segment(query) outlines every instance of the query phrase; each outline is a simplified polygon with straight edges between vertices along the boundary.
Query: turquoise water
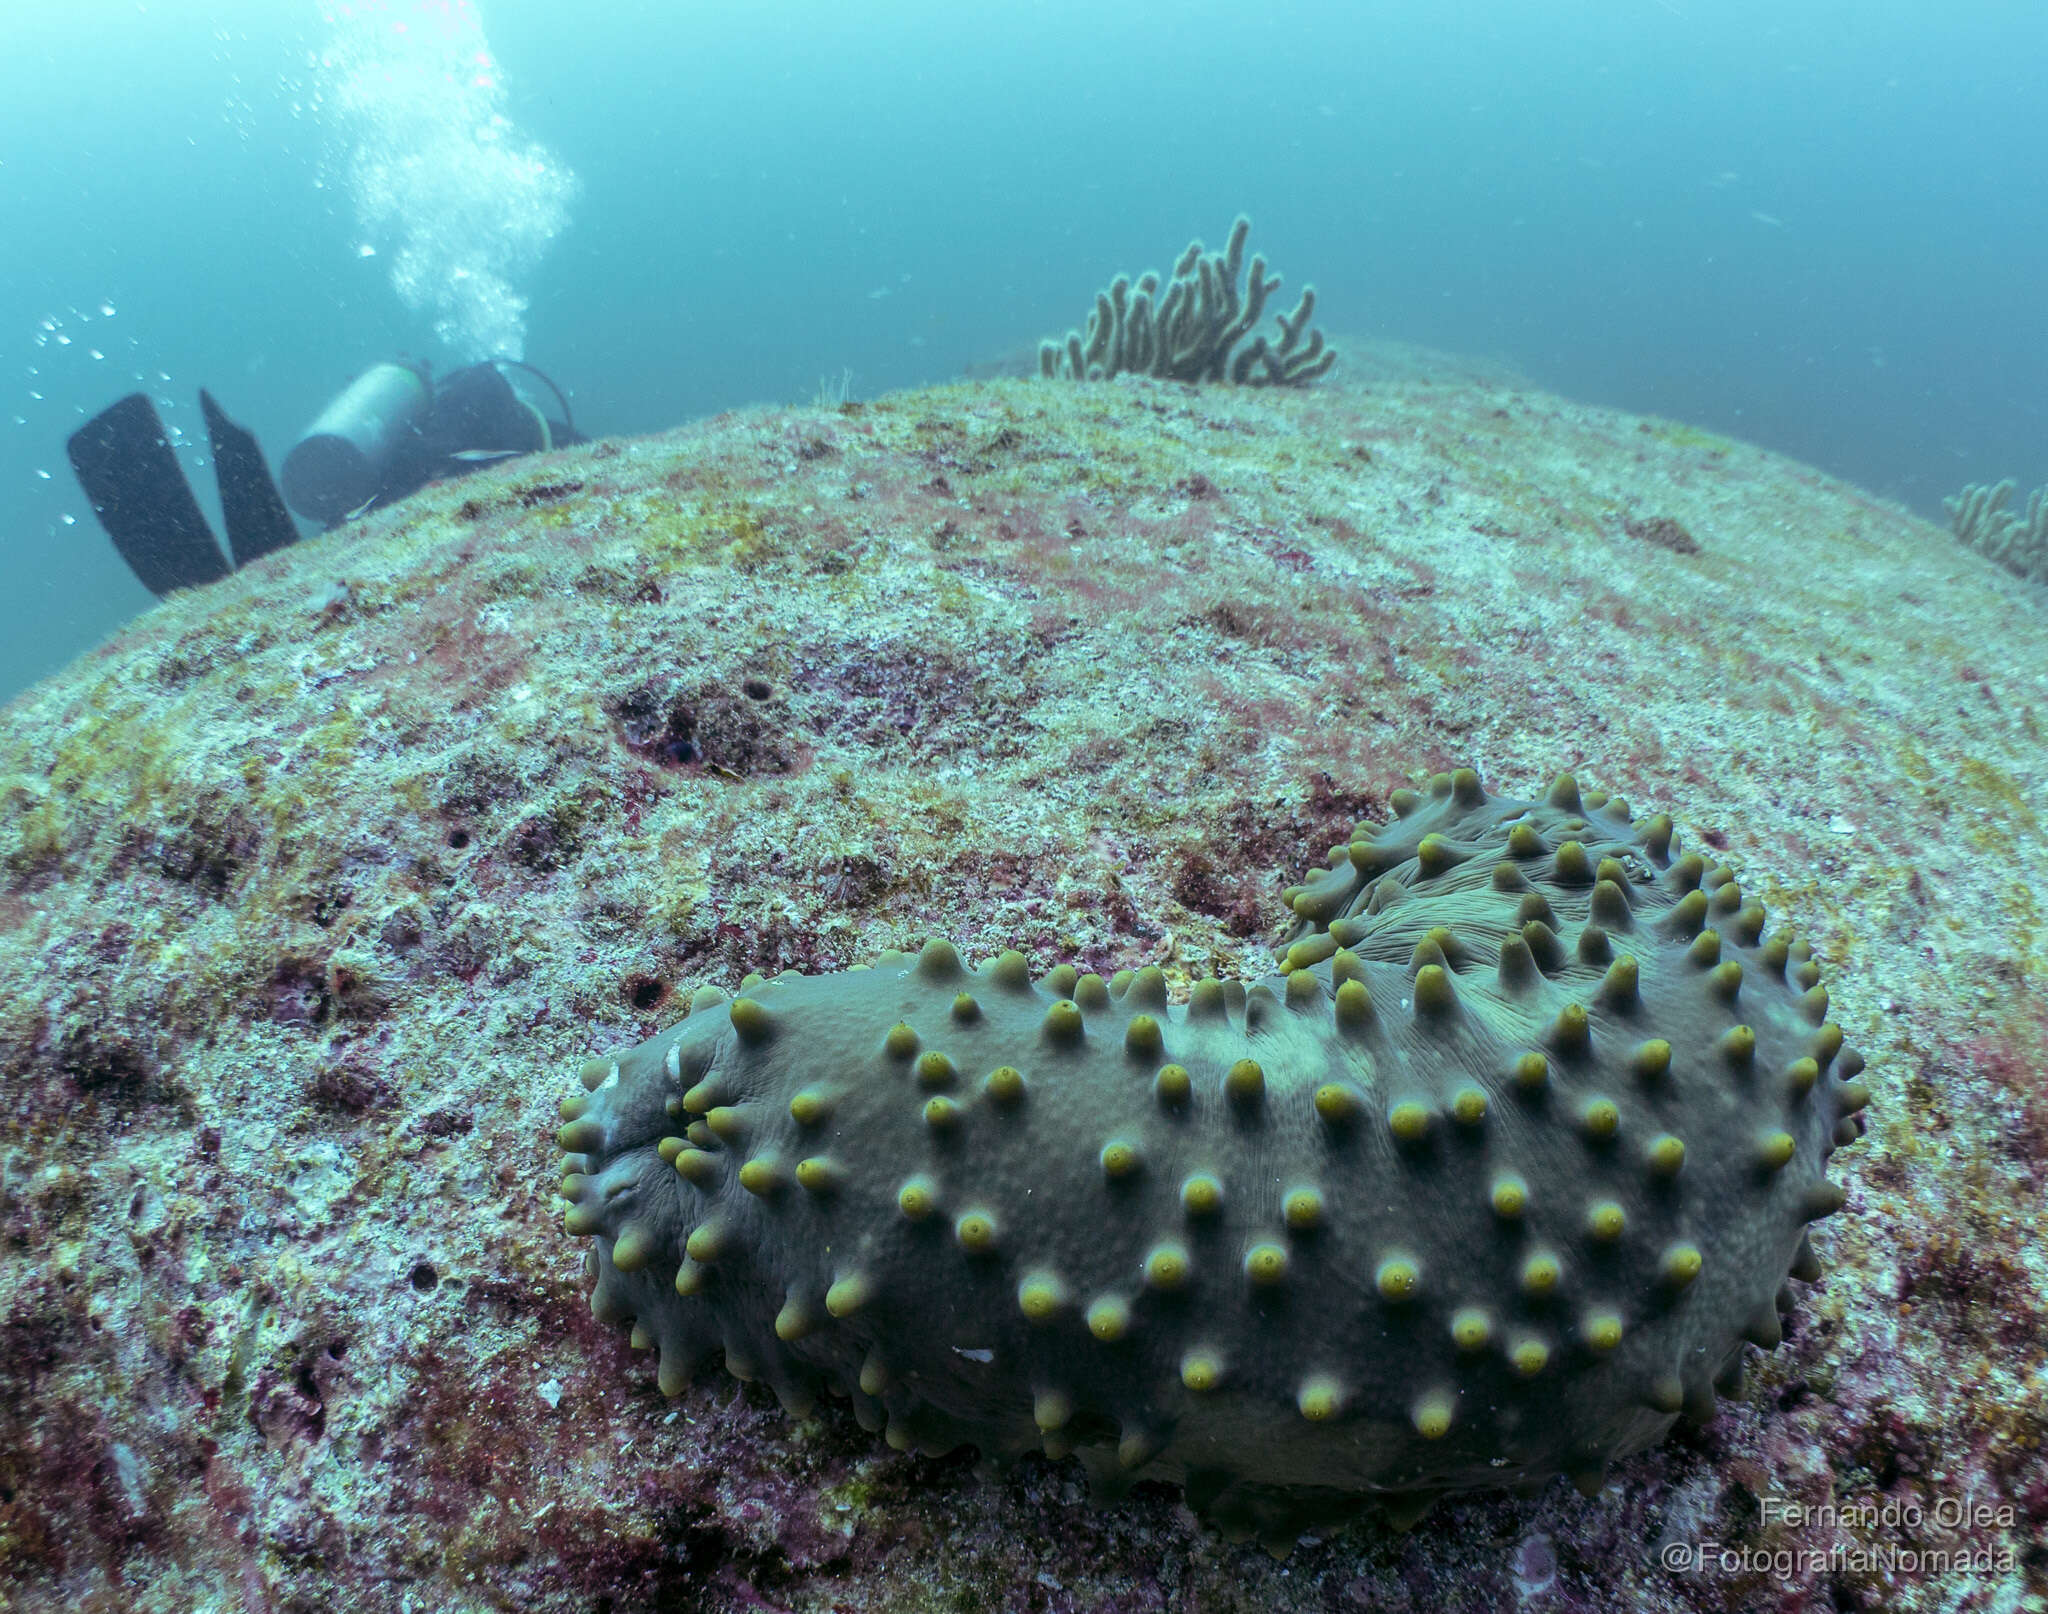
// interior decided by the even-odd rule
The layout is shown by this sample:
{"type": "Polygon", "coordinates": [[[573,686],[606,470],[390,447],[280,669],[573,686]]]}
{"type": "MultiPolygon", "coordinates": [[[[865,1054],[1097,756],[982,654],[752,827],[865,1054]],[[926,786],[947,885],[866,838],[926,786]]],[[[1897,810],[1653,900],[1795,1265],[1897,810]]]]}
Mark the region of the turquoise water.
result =
{"type": "MultiPolygon", "coordinates": [[[[739,4],[253,0],[12,0],[0,66],[0,693],[24,685],[146,606],[72,485],[62,442],[83,418],[140,384],[201,444],[196,392],[203,383],[279,457],[321,402],[370,361],[403,352],[450,366],[484,350],[521,350],[567,387],[588,430],[637,433],[747,402],[804,400],[849,370],[855,396],[955,375],[1080,323],[1095,288],[1120,269],[1165,268],[1192,233],[1218,244],[1238,209],[1288,284],[1317,283],[1325,329],[1501,359],[1566,395],[1682,418],[1799,456],[1941,518],[1939,498],[1969,480],[2048,481],[2048,325],[2040,310],[2048,131],[2033,85],[2048,50],[2048,7],[1978,0],[1949,7],[1735,0],[1330,4],[739,4]]],[[[185,451],[203,500],[211,494],[203,447],[185,451]]]]}

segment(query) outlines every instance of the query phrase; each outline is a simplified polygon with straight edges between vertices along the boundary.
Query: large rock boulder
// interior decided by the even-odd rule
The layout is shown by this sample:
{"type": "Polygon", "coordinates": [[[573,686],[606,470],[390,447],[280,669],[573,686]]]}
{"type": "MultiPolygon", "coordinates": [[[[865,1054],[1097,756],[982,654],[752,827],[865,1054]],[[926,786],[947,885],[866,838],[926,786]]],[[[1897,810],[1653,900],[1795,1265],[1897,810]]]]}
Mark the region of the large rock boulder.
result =
{"type": "Polygon", "coordinates": [[[1680,426],[1570,405],[1497,376],[1381,360],[1350,347],[1349,377],[1287,395],[1155,383],[956,385],[830,410],[753,411],[483,472],[163,604],[0,716],[0,1605],[26,1609],[1167,1609],[1925,1607],[2038,1594],[2047,1513],[2041,1271],[2048,1023],[2039,938],[2048,621],[2040,594],[1906,513],[1773,455],[1680,426]],[[1833,1162],[1849,1206],[1812,1235],[1824,1272],[1719,1416],[1616,1467],[1601,1491],[1453,1497],[1404,1535],[1365,1521],[1315,1535],[1284,1564],[1206,1531],[1169,1484],[1091,1505],[1078,1463],[1027,1455],[1005,1470],[890,1450],[831,1398],[793,1422],[765,1388],[706,1373],[676,1401],[589,1303],[584,1249],[564,1235],[555,1131],[582,1062],[670,1026],[697,990],[794,968],[817,975],[944,935],[972,962],[1018,947],[1034,972],[1157,968],[1176,1002],[1202,977],[1270,971],[1282,897],[1400,788],[1473,763],[1492,790],[1539,799],[1561,768],[1658,812],[1810,941],[1872,1093],[1868,1136],[1833,1162]]]}

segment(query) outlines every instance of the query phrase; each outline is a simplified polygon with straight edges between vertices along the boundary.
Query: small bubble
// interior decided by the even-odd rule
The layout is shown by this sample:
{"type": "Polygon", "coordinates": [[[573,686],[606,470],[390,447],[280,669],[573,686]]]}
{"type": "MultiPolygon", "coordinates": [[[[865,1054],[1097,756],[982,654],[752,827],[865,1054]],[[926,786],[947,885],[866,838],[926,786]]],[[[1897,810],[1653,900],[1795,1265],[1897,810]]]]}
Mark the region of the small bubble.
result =
{"type": "Polygon", "coordinates": [[[95,349],[88,350],[92,359],[97,360],[103,360],[105,356],[101,350],[95,349]]]}
{"type": "Polygon", "coordinates": [[[99,306],[99,313],[105,317],[113,317],[116,313],[116,307],[110,302],[103,301],[99,306]]]}
{"type": "Polygon", "coordinates": [[[75,525],[77,518],[73,515],[67,513],[62,515],[60,519],[63,525],[70,526],[75,525]]]}
{"type": "Polygon", "coordinates": [[[56,338],[58,345],[63,346],[71,345],[72,339],[67,335],[60,332],[56,338]]]}
{"type": "Polygon", "coordinates": [[[29,395],[33,400],[42,401],[44,395],[37,391],[31,390],[29,395]]]}
{"type": "Polygon", "coordinates": [[[36,474],[40,480],[51,480],[51,473],[45,469],[38,468],[36,474]]]}

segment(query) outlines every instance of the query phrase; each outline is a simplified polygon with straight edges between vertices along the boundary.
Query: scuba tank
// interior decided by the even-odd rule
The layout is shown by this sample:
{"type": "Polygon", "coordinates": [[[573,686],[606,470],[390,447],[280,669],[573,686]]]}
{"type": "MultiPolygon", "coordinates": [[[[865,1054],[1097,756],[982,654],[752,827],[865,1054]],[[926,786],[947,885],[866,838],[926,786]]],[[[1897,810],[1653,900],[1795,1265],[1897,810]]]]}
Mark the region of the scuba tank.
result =
{"type": "Polygon", "coordinates": [[[281,490],[288,505],[301,516],[331,526],[377,499],[410,455],[411,447],[434,404],[434,388],[423,370],[395,362],[382,362],[368,369],[327,405],[288,451],[281,468],[281,490]]]}
{"type": "Polygon", "coordinates": [[[331,527],[371,507],[401,498],[436,478],[464,474],[492,461],[586,441],[574,426],[566,398],[548,377],[523,361],[499,359],[464,367],[434,383],[425,367],[385,361],[366,371],[323,410],[287,453],[280,476],[284,498],[300,515],[331,527]],[[562,418],[556,421],[511,383],[507,370],[525,371],[541,379],[560,403],[562,418]]]}

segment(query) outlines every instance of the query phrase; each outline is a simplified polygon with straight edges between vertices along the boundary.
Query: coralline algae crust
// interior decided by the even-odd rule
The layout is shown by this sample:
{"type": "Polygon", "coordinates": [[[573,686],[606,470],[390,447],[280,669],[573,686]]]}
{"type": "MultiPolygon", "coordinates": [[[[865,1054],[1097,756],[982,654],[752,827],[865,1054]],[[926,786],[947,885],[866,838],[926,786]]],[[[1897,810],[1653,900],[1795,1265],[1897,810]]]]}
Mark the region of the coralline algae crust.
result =
{"type": "Polygon", "coordinates": [[[1228,1533],[1280,1544],[1371,1499],[1400,1521],[1443,1493],[1572,1476],[1583,1487],[1733,1386],[1746,1342],[1775,1345],[1792,1277],[1819,1276],[1803,1229],[1841,1204],[1827,1156],[1859,1135],[1865,1094],[1811,957],[1721,865],[1678,851],[1670,824],[1561,777],[1540,804],[1490,796],[1468,769],[1394,795],[1391,822],[1365,825],[1287,900],[1295,916],[1275,975],[1255,984],[1205,981],[1174,1005],[1159,970],[1032,978],[1017,951],[968,969],[944,940],[830,977],[751,978],[735,1000],[700,992],[687,1019],[636,1048],[589,1064],[562,1112],[568,1231],[592,1239],[593,1311],[660,1352],[660,1386],[674,1395],[713,1352],[800,1414],[827,1388],[897,1448],[1081,1455],[1100,1489],[1167,1478],[1228,1533]]]}

